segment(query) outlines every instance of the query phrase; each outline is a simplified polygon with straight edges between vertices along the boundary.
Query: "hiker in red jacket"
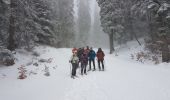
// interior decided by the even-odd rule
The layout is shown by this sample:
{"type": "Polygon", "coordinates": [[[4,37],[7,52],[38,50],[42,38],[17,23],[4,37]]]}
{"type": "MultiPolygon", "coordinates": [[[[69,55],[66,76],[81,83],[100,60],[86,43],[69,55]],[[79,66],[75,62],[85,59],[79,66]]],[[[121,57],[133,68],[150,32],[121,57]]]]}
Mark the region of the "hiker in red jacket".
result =
{"type": "Polygon", "coordinates": [[[98,63],[99,71],[101,71],[100,62],[102,65],[102,69],[104,72],[104,57],[105,55],[101,48],[99,48],[96,55],[97,57],[98,63]]]}

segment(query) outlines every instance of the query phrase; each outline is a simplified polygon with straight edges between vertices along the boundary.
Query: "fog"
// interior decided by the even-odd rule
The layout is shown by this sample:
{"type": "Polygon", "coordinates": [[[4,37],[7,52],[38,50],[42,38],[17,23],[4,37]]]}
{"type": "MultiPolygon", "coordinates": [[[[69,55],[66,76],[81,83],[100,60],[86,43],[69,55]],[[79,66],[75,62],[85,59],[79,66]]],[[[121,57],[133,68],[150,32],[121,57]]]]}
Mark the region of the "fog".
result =
{"type": "Polygon", "coordinates": [[[98,48],[98,47],[107,48],[109,47],[108,39],[108,35],[103,32],[102,29],[100,21],[100,14],[99,16],[100,9],[96,1],[97,0],[74,0],[74,12],[75,30],[76,34],[75,39],[75,44],[73,44],[77,47],[90,46],[98,48]]]}

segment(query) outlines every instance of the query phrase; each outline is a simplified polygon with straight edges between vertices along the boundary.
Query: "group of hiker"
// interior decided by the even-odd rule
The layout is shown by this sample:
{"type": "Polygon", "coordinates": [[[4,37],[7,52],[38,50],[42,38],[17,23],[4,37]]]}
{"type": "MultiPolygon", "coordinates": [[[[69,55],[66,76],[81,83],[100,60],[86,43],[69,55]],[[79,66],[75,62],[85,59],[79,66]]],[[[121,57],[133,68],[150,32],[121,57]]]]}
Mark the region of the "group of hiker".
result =
{"type": "Polygon", "coordinates": [[[84,48],[80,48],[78,49],[74,47],[72,50],[72,54],[71,58],[69,62],[72,64],[72,68],[71,77],[72,78],[76,77],[76,71],[79,66],[80,66],[81,70],[81,75],[85,74],[86,76],[87,74],[87,67],[89,64],[89,68],[88,71],[92,71],[90,70],[94,71],[96,70],[95,63],[95,58],[97,58],[98,65],[99,71],[104,71],[104,57],[105,55],[101,48],[100,47],[96,53],[91,46],[91,48],[90,48],[87,46],[86,48],[82,47],[84,48]],[[93,70],[91,64],[91,62],[93,65],[93,70]],[[102,63],[102,67],[100,66],[102,63]]]}

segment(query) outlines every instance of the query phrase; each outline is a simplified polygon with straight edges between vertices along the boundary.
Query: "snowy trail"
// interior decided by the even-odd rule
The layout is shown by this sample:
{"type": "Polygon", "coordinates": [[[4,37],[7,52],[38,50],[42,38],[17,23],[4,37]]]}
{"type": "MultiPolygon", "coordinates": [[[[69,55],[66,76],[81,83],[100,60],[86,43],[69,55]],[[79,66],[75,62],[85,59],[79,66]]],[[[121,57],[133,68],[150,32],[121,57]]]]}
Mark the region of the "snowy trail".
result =
{"type": "MultiPolygon", "coordinates": [[[[127,59],[127,56],[129,56],[130,52],[121,52],[118,56],[110,55],[106,49],[105,52],[106,56],[105,61],[106,71],[96,71],[92,72],[92,71],[88,72],[88,75],[81,76],[79,68],[77,71],[79,78],[73,79],[70,78],[70,65],[68,62],[71,54],[70,49],[66,49],[44,48],[40,47],[37,51],[42,52],[41,58],[48,58],[53,57],[53,63],[45,65],[50,66],[50,75],[51,76],[47,77],[43,75],[43,71],[39,70],[37,75],[33,75],[24,80],[18,80],[17,77],[18,73],[16,69],[17,69],[18,65],[22,64],[26,59],[22,62],[18,62],[15,66],[7,68],[3,67],[0,71],[0,75],[4,74],[8,76],[0,77],[0,97],[3,100],[24,100],[41,100],[170,100],[170,64],[151,65],[153,64],[144,64],[127,59]],[[57,65],[56,69],[54,71],[53,66],[56,66],[57,65]],[[44,49],[46,50],[46,53],[43,53],[44,49]]],[[[39,69],[43,69],[44,67],[42,63],[39,69]]],[[[28,68],[32,69],[35,67],[30,66],[28,68]]],[[[20,59],[24,59],[21,56],[20,59]]]]}
{"type": "Polygon", "coordinates": [[[165,70],[160,72],[159,68],[154,68],[147,66],[141,66],[141,64],[129,64],[129,62],[125,62],[123,63],[117,59],[112,57],[112,58],[107,55],[106,58],[107,63],[106,64],[107,70],[104,72],[91,72],[86,76],[80,77],[80,80],[79,78],[74,82],[72,87],[63,100],[169,100],[170,98],[170,86],[168,85],[170,82],[169,78],[166,77],[170,77],[169,71],[165,70]]]}

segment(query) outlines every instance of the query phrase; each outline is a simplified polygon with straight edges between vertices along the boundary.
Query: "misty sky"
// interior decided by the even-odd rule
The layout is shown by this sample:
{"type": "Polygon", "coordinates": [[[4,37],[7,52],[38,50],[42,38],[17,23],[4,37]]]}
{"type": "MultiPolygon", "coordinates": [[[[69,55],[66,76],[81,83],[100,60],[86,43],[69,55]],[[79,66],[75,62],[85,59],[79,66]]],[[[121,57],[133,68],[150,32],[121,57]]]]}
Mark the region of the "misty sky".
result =
{"type": "MultiPolygon", "coordinates": [[[[87,13],[89,9],[90,10],[90,17],[91,22],[88,23],[90,23],[90,27],[88,35],[87,33],[88,37],[87,44],[83,44],[86,46],[87,45],[92,46],[97,48],[99,47],[106,48],[110,47],[108,46],[109,42],[108,44],[108,38],[107,34],[105,34],[102,30],[100,23],[100,18],[99,11],[100,13],[100,8],[99,8],[97,3],[96,0],[92,0],[87,0],[87,2],[89,1],[89,8],[90,9],[84,8],[82,9],[86,9],[87,13]]],[[[76,21],[79,17],[79,13],[78,15],[79,12],[78,12],[80,4],[79,6],[79,2],[81,1],[77,0],[74,0],[74,11],[75,23],[76,21]]],[[[80,34],[84,34],[85,33],[81,33],[77,32],[76,35],[79,35],[75,37],[79,37],[80,34]]],[[[81,41],[81,38],[78,38],[77,41],[81,41]]],[[[77,31],[77,26],[76,29],[77,31]]]]}

